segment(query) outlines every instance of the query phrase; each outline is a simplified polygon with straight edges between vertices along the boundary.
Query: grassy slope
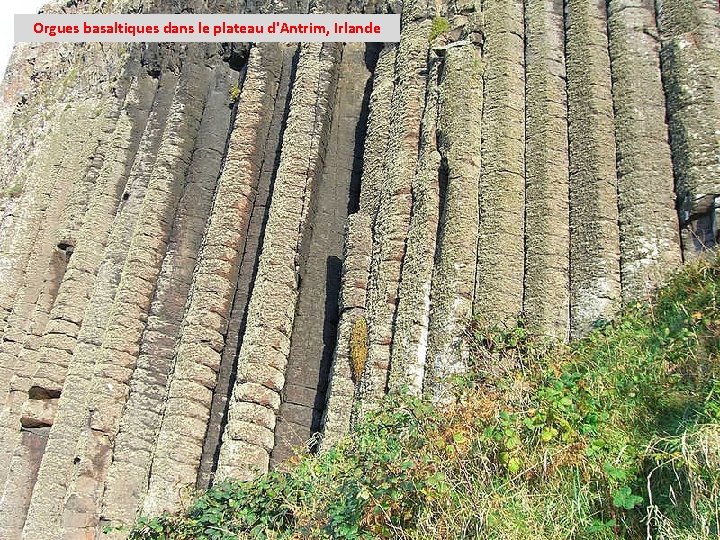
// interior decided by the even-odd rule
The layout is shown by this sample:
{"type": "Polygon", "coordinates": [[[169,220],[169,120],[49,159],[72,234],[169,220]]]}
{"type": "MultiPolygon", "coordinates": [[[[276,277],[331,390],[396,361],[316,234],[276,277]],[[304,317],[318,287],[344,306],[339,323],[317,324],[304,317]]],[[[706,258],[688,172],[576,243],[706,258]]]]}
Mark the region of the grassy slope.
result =
{"type": "Polygon", "coordinates": [[[690,539],[718,538],[720,494],[720,387],[718,355],[720,312],[717,303],[720,280],[720,260],[701,262],[684,270],[649,303],[628,307],[617,320],[567,348],[552,346],[520,330],[500,331],[471,330],[475,374],[456,381],[457,401],[441,410],[408,396],[390,396],[381,408],[336,447],[317,457],[303,456],[285,472],[273,472],[247,484],[219,484],[199,497],[184,515],[142,520],[130,535],[131,539],[328,538],[498,539],[643,538],[690,539]]]}

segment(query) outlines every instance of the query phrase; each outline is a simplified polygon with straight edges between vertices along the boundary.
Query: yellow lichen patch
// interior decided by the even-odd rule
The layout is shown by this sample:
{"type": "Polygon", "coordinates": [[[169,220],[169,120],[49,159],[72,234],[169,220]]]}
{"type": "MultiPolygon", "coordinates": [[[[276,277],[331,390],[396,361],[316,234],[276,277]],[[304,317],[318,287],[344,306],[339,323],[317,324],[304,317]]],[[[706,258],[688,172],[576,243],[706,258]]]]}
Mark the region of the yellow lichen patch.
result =
{"type": "Polygon", "coordinates": [[[368,329],[365,317],[359,317],[354,323],[351,334],[350,341],[350,358],[353,380],[358,383],[364,370],[368,354],[368,329]]]}

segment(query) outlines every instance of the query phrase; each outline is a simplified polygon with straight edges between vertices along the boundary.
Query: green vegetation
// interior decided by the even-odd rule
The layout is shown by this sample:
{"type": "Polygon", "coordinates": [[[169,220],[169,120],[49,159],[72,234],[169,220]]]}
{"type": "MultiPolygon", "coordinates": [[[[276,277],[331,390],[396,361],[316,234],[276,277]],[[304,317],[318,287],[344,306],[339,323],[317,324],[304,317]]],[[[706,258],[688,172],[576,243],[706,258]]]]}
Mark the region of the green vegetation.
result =
{"type": "Polygon", "coordinates": [[[436,16],[433,20],[430,32],[429,39],[431,42],[441,35],[449,31],[450,27],[449,21],[444,17],[440,16],[436,16]]]}
{"type": "Polygon", "coordinates": [[[16,182],[0,191],[0,197],[7,198],[15,198],[19,197],[23,192],[23,186],[20,182],[16,182]]]}
{"type": "Polygon", "coordinates": [[[319,456],[301,456],[285,471],[269,473],[250,483],[221,483],[201,495],[183,515],[140,520],[130,539],[360,539],[383,538],[424,539],[484,538],[501,540],[620,539],[718,539],[720,515],[720,381],[718,374],[720,260],[708,260],[687,268],[662,289],[652,303],[629,306],[618,319],[570,346],[555,346],[523,330],[487,330],[476,325],[468,331],[473,350],[473,372],[455,381],[456,400],[441,409],[406,395],[390,395],[385,406],[372,413],[344,440],[319,456]]]}
{"type": "Polygon", "coordinates": [[[240,87],[238,83],[236,83],[230,88],[229,93],[230,98],[233,103],[237,102],[240,96],[241,91],[240,87]]]}

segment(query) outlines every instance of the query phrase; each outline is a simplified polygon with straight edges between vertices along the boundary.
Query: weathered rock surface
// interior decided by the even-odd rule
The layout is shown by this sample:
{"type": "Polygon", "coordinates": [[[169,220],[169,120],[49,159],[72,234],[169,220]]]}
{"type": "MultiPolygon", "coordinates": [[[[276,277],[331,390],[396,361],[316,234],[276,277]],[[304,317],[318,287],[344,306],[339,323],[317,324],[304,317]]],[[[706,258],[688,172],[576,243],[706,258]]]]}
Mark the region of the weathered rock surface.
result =
{"type": "Polygon", "coordinates": [[[605,2],[594,0],[568,0],[566,8],[566,60],[568,103],[570,248],[570,334],[576,336],[588,331],[597,320],[611,318],[620,303],[620,253],[618,219],[616,152],[605,2]]]}
{"type": "Polygon", "coordinates": [[[683,248],[685,257],[690,257],[718,243],[718,216],[720,185],[720,70],[720,13],[713,0],[663,0],[656,3],[661,48],[660,59],[666,102],[683,248]]]}
{"type": "MultiPolygon", "coordinates": [[[[487,325],[525,324],[559,340],[585,333],[623,304],[647,293],[681,261],[717,244],[720,197],[720,14],[711,0],[493,0],[257,3],[226,0],[192,0],[182,6],[197,12],[326,11],[403,12],[400,43],[17,45],[0,94],[0,370],[0,537],[4,539],[97,538],[106,524],[131,523],[138,514],[180,509],[194,490],[224,478],[249,478],[280,464],[298,448],[323,448],[336,441],[388,391],[407,390],[443,398],[443,378],[466,368],[469,359],[460,339],[471,317],[487,325]]],[[[174,11],[177,2],[128,0],[53,3],[54,11],[174,11]]]]}
{"type": "Polygon", "coordinates": [[[525,274],[523,308],[525,318],[529,328],[565,340],[569,333],[569,223],[568,116],[562,2],[543,0],[525,0],[526,111],[525,182],[525,274]]]}

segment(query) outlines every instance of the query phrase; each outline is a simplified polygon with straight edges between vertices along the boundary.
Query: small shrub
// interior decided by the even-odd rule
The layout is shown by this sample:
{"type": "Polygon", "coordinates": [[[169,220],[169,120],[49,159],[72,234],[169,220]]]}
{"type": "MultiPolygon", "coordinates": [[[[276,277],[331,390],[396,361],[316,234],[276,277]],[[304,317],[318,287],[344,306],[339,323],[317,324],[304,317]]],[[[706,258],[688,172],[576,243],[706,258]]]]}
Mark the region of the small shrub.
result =
{"type": "Polygon", "coordinates": [[[433,20],[429,38],[429,41],[433,41],[434,39],[450,30],[450,26],[449,22],[446,18],[441,16],[436,16],[433,20]]]}
{"type": "Polygon", "coordinates": [[[350,341],[350,357],[353,380],[357,383],[362,376],[366,363],[368,352],[368,329],[365,317],[359,317],[354,323],[351,334],[350,341]]]}
{"type": "Polygon", "coordinates": [[[240,96],[241,90],[239,86],[240,85],[236,83],[230,88],[229,93],[229,95],[232,102],[237,102],[240,96]]]}

